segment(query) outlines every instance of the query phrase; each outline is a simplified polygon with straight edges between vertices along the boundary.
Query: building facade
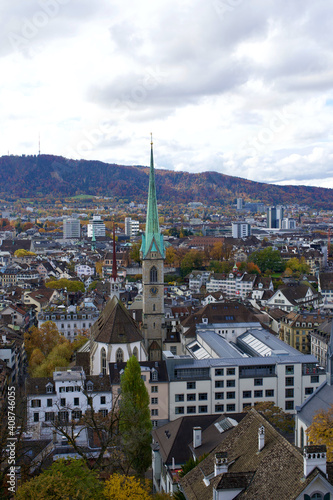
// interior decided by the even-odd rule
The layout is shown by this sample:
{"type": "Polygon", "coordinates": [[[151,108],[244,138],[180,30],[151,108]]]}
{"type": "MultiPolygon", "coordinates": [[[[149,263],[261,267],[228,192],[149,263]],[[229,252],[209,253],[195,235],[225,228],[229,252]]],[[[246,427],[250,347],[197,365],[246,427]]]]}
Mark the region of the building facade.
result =
{"type": "Polygon", "coordinates": [[[63,221],[63,238],[65,239],[80,238],[80,222],[78,219],[72,218],[68,218],[63,221]]]}

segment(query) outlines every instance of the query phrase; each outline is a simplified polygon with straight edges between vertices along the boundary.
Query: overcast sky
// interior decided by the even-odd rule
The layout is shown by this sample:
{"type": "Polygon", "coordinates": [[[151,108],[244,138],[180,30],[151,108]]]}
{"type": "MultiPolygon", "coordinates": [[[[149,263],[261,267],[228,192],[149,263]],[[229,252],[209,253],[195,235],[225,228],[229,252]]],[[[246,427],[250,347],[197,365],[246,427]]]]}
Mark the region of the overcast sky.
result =
{"type": "Polygon", "coordinates": [[[327,0],[140,0],[0,0],[0,109],[1,113],[0,154],[37,154],[40,133],[41,152],[73,158],[95,159],[129,165],[149,165],[150,132],[153,132],[156,167],[193,172],[210,170],[263,182],[313,185],[333,188],[332,144],[333,112],[333,3],[327,0]]]}

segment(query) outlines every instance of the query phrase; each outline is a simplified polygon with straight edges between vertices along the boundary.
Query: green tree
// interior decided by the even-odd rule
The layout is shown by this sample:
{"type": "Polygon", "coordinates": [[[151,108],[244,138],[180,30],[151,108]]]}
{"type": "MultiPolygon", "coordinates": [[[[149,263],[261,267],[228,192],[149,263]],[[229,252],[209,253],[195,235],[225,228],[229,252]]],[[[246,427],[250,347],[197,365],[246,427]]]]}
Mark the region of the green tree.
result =
{"type": "Polygon", "coordinates": [[[184,257],[181,263],[181,273],[183,277],[190,273],[193,269],[199,269],[202,267],[203,263],[203,256],[204,258],[203,252],[202,252],[195,250],[190,250],[184,257]]]}
{"type": "Polygon", "coordinates": [[[143,475],[151,464],[151,436],[152,424],[150,419],[149,400],[149,396],[143,380],[141,377],[141,369],[138,361],[136,357],[132,356],[128,361],[122,377],[120,386],[121,398],[119,403],[120,415],[119,429],[122,437],[123,449],[129,464],[138,474],[143,475]]]}
{"type": "Polygon", "coordinates": [[[103,498],[102,489],[102,485],[97,476],[93,471],[89,470],[83,460],[57,460],[46,470],[38,476],[26,482],[18,488],[16,498],[18,500],[68,500],[72,498],[83,500],[99,500],[103,498]]]}
{"type": "Polygon", "coordinates": [[[253,263],[257,265],[262,273],[268,270],[272,270],[274,272],[281,272],[285,269],[285,265],[281,258],[280,252],[277,250],[273,250],[272,247],[268,247],[261,250],[257,250],[250,255],[248,261],[253,263]]]}
{"type": "Polygon", "coordinates": [[[133,244],[130,251],[130,259],[135,262],[138,263],[142,262],[141,261],[140,252],[141,243],[139,242],[135,243],[133,243],[133,244]]]}

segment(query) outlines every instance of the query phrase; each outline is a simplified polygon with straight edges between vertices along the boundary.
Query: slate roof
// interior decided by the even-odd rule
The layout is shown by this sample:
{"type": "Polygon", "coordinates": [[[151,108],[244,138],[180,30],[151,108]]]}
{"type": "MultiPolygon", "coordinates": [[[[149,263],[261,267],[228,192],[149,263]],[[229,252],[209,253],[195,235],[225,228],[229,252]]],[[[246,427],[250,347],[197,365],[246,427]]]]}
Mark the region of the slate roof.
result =
{"type": "Polygon", "coordinates": [[[128,312],[115,296],[109,300],[100,315],[98,319],[91,328],[92,337],[94,341],[108,344],[117,343],[130,343],[140,341],[142,341],[143,338],[137,325],[128,312]]]}
{"type": "MultiPolygon", "coordinates": [[[[207,458],[180,480],[181,486],[188,500],[211,500],[213,496],[213,486],[229,487],[231,483],[244,490],[237,496],[237,500],[249,499],[294,500],[320,472],[316,469],[310,473],[308,477],[304,478],[302,452],[289,443],[265,418],[252,408],[238,426],[228,433],[226,437],[207,458]],[[214,475],[215,452],[227,453],[229,466],[227,474],[221,474],[211,478],[207,487],[203,479],[214,475]],[[258,453],[258,430],[262,425],[265,429],[265,447],[258,453]]],[[[332,483],[331,469],[330,467],[328,480],[332,483]]]]}

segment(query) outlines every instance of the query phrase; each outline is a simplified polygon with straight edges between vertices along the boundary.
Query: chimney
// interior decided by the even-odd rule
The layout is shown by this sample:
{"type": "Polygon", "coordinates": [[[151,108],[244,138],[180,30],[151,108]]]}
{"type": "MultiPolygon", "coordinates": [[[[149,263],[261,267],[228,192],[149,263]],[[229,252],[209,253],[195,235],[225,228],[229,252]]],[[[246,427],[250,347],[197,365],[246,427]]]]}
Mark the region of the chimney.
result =
{"type": "Polygon", "coordinates": [[[133,310],[132,315],[133,320],[136,320],[136,312],[137,311],[133,310]]]}
{"type": "Polygon", "coordinates": [[[228,462],[227,453],[225,452],[215,453],[215,459],[214,474],[215,478],[219,474],[228,472],[228,462]]]}
{"type": "Polygon", "coordinates": [[[202,442],[202,428],[200,427],[193,427],[193,448],[197,448],[197,447],[201,446],[202,442]]]}
{"type": "Polygon", "coordinates": [[[176,458],[172,457],[172,464],[171,469],[174,470],[175,470],[175,459],[176,458]]]}
{"type": "Polygon", "coordinates": [[[306,478],[316,467],[319,469],[327,476],[327,470],[326,449],[326,445],[312,445],[304,447],[303,455],[304,475],[306,478]]]}
{"type": "Polygon", "coordinates": [[[264,426],[260,426],[258,430],[258,450],[259,452],[264,448],[265,444],[265,430],[264,426]]]}

